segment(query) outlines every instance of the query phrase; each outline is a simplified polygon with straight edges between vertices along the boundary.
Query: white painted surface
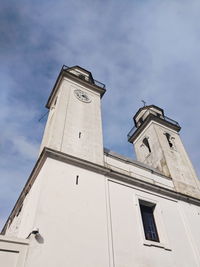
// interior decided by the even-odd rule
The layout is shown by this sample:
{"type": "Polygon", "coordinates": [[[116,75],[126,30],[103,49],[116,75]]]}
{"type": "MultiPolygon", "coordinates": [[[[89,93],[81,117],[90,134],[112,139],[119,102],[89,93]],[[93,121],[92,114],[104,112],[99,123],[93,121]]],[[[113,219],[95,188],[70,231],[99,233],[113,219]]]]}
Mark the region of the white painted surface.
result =
{"type": "MultiPolygon", "coordinates": [[[[194,244],[194,240],[200,240],[200,234],[196,232],[195,235],[192,235],[193,242],[191,244],[191,233],[189,233],[185,227],[185,222],[180,213],[185,213],[185,204],[179,207],[179,203],[170,199],[140,190],[136,190],[130,187],[124,186],[118,183],[110,182],[109,183],[111,217],[112,222],[113,244],[115,267],[144,266],[152,267],[169,266],[181,266],[186,267],[191,266],[195,267],[200,266],[200,261],[197,254],[199,254],[199,247],[195,246],[196,252],[193,248],[194,244]],[[161,242],[156,244],[156,242],[145,242],[143,227],[138,203],[138,199],[143,199],[156,204],[157,214],[155,214],[155,220],[157,225],[159,237],[161,242]]],[[[191,218],[191,221],[195,222],[194,218],[191,218]]],[[[192,225],[190,223],[189,229],[192,225]]]]}
{"type": "Polygon", "coordinates": [[[161,186],[168,188],[172,190],[174,189],[174,185],[171,179],[168,177],[160,175],[154,171],[154,172],[150,169],[142,167],[131,162],[124,161],[110,156],[105,155],[104,158],[105,163],[107,167],[111,169],[134,178],[161,186]]]}
{"type": "Polygon", "coordinates": [[[161,124],[151,121],[134,142],[135,149],[138,161],[144,162],[144,163],[157,169],[167,176],[171,177],[174,183],[176,190],[179,192],[199,198],[200,198],[199,184],[196,173],[181,141],[179,134],[175,131],[161,124]],[[165,133],[169,133],[172,138],[174,146],[171,148],[168,143],[165,133]],[[151,149],[151,154],[148,150],[143,143],[143,138],[147,138],[151,149]]]}
{"type": "Polygon", "coordinates": [[[32,230],[33,226],[39,228],[42,242],[38,242],[32,239],[27,266],[32,267],[32,266],[43,267],[45,262],[45,266],[92,266],[109,266],[108,230],[106,205],[105,186],[105,179],[98,175],[86,170],[51,159],[47,159],[45,164],[37,179],[39,186],[32,187],[29,197],[29,201],[25,204],[22,210],[23,214],[27,214],[29,209],[34,213],[34,220],[22,220],[18,230],[18,235],[24,238],[27,236],[27,229],[32,230]],[[78,184],[76,184],[77,175],[79,176],[78,180],[78,184]],[[34,208],[37,201],[37,210],[34,208]],[[33,207],[31,209],[31,202],[33,207]]]}
{"type": "MultiPolygon", "coordinates": [[[[91,267],[95,266],[136,267],[146,266],[151,267],[169,266],[194,267],[200,266],[199,251],[200,233],[199,229],[200,219],[200,208],[196,206],[151,192],[137,187],[108,178],[103,175],[53,159],[48,158],[45,163],[36,180],[37,182],[32,188],[23,207],[21,223],[18,227],[18,236],[24,239],[34,226],[39,228],[40,236],[38,240],[31,234],[30,241],[30,246],[26,264],[27,267],[57,266],[61,267],[72,266],[84,266],[91,267]],[[145,240],[144,233],[138,201],[140,199],[156,204],[155,217],[160,243],[145,240]],[[23,219],[30,209],[33,213],[31,219],[23,219]],[[77,175],[79,176],[77,185],[77,175]]],[[[7,233],[14,228],[12,223],[7,233]]]]}
{"type": "Polygon", "coordinates": [[[5,267],[23,267],[25,266],[25,262],[29,241],[27,240],[20,239],[14,238],[10,238],[0,235],[0,266],[5,267]]]}
{"type": "Polygon", "coordinates": [[[57,94],[54,98],[52,106],[50,108],[49,115],[40,151],[40,153],[45,146],[83,159],[103,165],[103,145],[102,130],[100,94],[96,91],[89,88],[91,87],[84,86],[67,78],[63,78],[57,94]],[[88,94],[91,99],[90,103],[81,102],[75,95],[73,91],[79,89],[88,94]]]}

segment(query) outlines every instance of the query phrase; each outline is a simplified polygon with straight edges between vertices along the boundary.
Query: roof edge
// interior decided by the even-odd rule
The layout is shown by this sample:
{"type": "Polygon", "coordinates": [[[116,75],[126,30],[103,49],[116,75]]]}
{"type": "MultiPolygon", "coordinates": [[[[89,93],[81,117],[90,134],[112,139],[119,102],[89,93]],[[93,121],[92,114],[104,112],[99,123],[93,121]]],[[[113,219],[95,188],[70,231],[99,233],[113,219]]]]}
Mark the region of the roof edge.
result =
{"type": "MultiPolygon", "coordinates": [[[[60,72],[52,89],[49,97],[45,106],[45,107],[49,109],[51,105],[53,98],[57,92],[59,86],[61,82],[64,77],[67,77],[73,80],[89,87],[93,90],[96,90],[100,93],[101,99],[106,91],[106,89],[99,86],[94,83],[89,83],[89,82],[82,79],[81,79],[74,74],[66,70],[76,67],[76,66],[67,68],[68,69],[63,68],[65,67],[63,66],[60,71],[60,72]]],[[[88,71],[84,69],[79,66],[77,66],[79,68],[82,69],[90,74],[93,80],[94,80],[92,76],[91,72],[88,71]]]]}

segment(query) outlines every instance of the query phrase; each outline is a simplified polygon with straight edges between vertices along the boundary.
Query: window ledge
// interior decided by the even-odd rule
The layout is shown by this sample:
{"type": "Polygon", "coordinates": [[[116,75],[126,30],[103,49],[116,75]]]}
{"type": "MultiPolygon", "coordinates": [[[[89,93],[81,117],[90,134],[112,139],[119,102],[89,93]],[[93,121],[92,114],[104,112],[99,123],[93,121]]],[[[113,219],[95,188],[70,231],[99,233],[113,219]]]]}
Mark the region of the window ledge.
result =
{"type": "Polygon", "coordinates": [[[158,242],[151,241],[149,240],[145,240],[143,244],[146,246],[150,246],[162,248],[166,250],[170,251],[173,250],[166,245],[166,244],[158,242]]]}

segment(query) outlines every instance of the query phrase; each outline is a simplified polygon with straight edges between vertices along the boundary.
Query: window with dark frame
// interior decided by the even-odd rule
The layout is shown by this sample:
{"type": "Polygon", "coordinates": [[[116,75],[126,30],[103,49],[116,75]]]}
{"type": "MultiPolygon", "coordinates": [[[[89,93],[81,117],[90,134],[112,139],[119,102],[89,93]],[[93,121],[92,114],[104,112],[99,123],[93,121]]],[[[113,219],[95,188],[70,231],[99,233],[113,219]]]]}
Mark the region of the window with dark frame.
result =
{"type": "Polygon", "coordinates": [[[143,140],[143,143],[147,148],[149,152],[150,154],[151,152],[151,150],[150,145],[148,140],[149,139],[145,137],[143,140]]]}
{"type": "Polygon", "coordinates": [[[173,144],[171,140],[171,135],[169,133],[165,133],[165,135],[167,139],[168,143],[171,149],[173,146],[173,144]]]}
{"type": "Polygon", "coordinates": [[[159,238],[156,225],[154,216],[155,204],[151,203],[143,202],[145,201],[140,201],[140,208],[143,225],[145,236],[146,239],[149,240],[156,242],[160,242],[159,239],[159,238]]]}

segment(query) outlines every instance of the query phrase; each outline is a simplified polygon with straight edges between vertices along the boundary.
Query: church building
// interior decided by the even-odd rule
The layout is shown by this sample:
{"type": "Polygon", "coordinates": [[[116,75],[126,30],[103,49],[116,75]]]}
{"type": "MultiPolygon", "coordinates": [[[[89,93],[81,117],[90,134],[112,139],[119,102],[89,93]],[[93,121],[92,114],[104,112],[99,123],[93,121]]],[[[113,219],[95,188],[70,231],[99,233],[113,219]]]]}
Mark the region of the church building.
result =
{"type": "Polygon", "coordinates": [[[134,126],[128,135],[128,141],[134,146],[137,160],[133,160],[103,147],[101,108],[101,99],[106,91],[105,85],[95,80],[90,72],[78,66],[70,67],[63,66],[53,88],[46,105],[49,110],[48,118],[42,141],[38,159],[0,235],[0,266],[5,267],[143,267],[200,267],[200,183],[179,135],[181,128],[178,122],[166,117],[163,109],[154,105],[144,106],[137,111],[133,118],[134,126]]]}

